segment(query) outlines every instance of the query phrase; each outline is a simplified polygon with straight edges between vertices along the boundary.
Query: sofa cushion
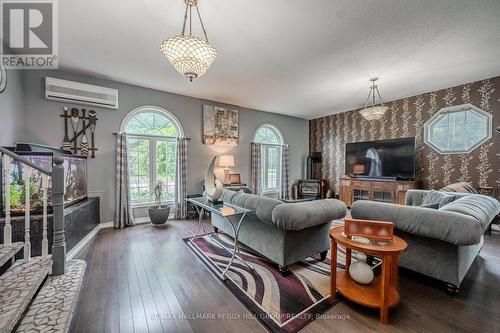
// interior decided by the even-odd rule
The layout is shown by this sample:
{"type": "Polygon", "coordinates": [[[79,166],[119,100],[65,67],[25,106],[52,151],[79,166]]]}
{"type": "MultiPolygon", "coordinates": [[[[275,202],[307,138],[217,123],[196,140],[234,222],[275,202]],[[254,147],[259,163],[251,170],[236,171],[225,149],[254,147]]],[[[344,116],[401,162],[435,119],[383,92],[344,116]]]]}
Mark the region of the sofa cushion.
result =
{"type": "MultiPolygon", "coordinates": [[[[429,190],[413,189],[408,191],[407,191],[405,199],[405,205],[410,206],[421,206],[424,200],[430,191],[429,190]]],[[[448,192],[443,192],[455,196],[456,199],[470,195],[472,194],[470,193],[448,192]]]]}
{"type": "Polygon", "coordinates": [[[330,222],[336,219],[340,219],[344,217],[347,209],[344,203],[338,200],[332,199],[327,199],[325,200],[318,200],[306,202],[290,203],[284,203],[275,207],[272,213],[272,220],[274,225],[280,229],[289,230],[300,230],[314,226],[330,222]]]}
{"type": "Polygon", "coordinates": [[[312,201],[293,203],[283,203],[282,201],[272,198],[227,190],[224,190],[222,200],[227,203],[253,210],[258,219],[262,222],[284,230],[299,230],[321,224],[327,223],[335,219],[339,219],[344,217],[346,213],[346,208],[345,204],[338,200],[333,199],[312,201]]]}
{"type": "Polygon", "coordinates": [[[452,192],[467,193],[471,193],[478,194],[479,193],[470,182],[457,182],[459,183],[450,184],[444,187],[439,190],[441,192],[452,192]]]}
{"type": "Polygon", "coordinates": [[[223,193],[222,200],[227,203],[252,210],[259,220],[265,223],[273,225],[272,216],[272,211],[277,205],[284,204],[279,200],[263,196],[258,196],[253,194],[243,193],[225,189],[223,193]]]}
{"type": "MultiPolygon", "coordinates": [[[[393,204],[358,200],[351,206],[351,214],[353,218],[394,222],[394,228],[409,233],[419,236],[441,240],[456,245],[472,245],[480,243],[481,239],[487,226],[500,210],[500,203],[495,199],[487,196],[475,194],[469,194],[452,202],[438,210],[426,209],[416,206],[404,206],[393,204]]],[[[424,194],[424,190],[415,190],[418,195],[424,194]]]]}
{"type": "Polygon", "coordinates": [[[420,207],[424,208],[435,209],[439,209],[439,203],[431,203],[433,204],[429,204],[421,205],[420,207]]]}
{"type": "Polygon", "coordinates": [[[360,219],[383,221],[393,222],[395,229],[423,237],[441,240],[456,245],[471,245],[479,243],[484,232],[482,226],[474,219],[469,216],[454,212],[422,208],[418,206],[405,206],[387,203],[358,200],[351,206],[351,214],[353,218],[360,219]]]}
{"type": "Polygon", "coordinates": [[[438,204],[440,208],[451,202],[455,200],[455,196],[445,193],[432,190],[431,190],[424,199],[422,203],[422,207],[423,206],[431,204],[438,204]]]}
{"type": "Polygon", "coordinates": [[[491,197],[483,195],[470,195],[456,200],[453,202],[439,209],[439,211],[456,212],[471,217],[481,225],[484,232],[489,224],[499,212],[500,208],[499,209],[500,204],[497,200],[491,197]]]}
{"type": "Polygon", "coordinates": [[[273,211],[278,207],[285,204],[277,199],[261,196],[254,196],[258,198],[257,200],[256,215],[262,222],[273,225],[273,211]]]}
{"type": "Polygon", "coordinates": [[[238,193],[235,191],[227,190],[223,190],[223,194],[221,198],[222,201],[232,203],[232,201],[233,197],[238,193]]]}
{"type": "Polygon", "coordinates": [[[232,197],[232,201],[231,202],[235,205],[249,209],[254,210],[254,211],[257,209],[259,196],[258,198],[258,196],[242,192],[236,192],[237,194],[232,197]]]}

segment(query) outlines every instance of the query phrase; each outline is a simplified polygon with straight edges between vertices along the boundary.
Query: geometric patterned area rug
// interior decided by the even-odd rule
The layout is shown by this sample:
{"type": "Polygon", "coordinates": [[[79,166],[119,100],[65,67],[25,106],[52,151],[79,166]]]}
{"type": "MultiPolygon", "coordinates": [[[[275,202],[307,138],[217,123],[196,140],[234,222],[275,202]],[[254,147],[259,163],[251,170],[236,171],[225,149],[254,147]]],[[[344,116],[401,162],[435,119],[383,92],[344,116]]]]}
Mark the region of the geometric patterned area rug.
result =
{"type": "MultiPolygon", "coordinates": [[[[331,303],[329,299],[330,271],[329,252],[326,260],[321,261],[319,255],[308,258],[289,267],[290,273],[283,277],[279,271],[278,266],[240,244],[241,256],[254,267],[255,271],[250,270],[235,258],[234,262],[227,274],[227,279],[223,282],[232,293],[252,314],[253,318],[258,319],[269,331],[284,333],[296,332],[315,319],[321,314],[338,302],[331,303]]],[[[228,248],[233,248],[234,242],[232,238],[222,233],[212,233],[197,237],[190,242],[190,238],[183,239],[185,242],[209,269],[221,273],[229,261],[230,253],[219,245],[213,238],[228,248]]],[[[345,269],[345,252],[344,248],[338,248],[338,268],[345,269]]]]}

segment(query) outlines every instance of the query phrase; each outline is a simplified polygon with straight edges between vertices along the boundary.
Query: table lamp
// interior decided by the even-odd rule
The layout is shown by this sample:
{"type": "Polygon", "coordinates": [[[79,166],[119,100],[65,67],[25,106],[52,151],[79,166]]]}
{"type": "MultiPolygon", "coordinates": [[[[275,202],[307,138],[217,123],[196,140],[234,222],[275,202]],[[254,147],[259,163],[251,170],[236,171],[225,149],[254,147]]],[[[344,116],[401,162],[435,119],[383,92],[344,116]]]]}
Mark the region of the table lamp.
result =
{"type": "Polygon", "coordinates": [[[225,176],[223,182],[223,184],[227,185],[231,184],[230,177],[229,178],[230,171],[229,167],[233,167],[235,166],[234,159],[234,155],[220,155],[219,158],[219,164],[218,162],[219,167],[223,167],[225,176]]]}

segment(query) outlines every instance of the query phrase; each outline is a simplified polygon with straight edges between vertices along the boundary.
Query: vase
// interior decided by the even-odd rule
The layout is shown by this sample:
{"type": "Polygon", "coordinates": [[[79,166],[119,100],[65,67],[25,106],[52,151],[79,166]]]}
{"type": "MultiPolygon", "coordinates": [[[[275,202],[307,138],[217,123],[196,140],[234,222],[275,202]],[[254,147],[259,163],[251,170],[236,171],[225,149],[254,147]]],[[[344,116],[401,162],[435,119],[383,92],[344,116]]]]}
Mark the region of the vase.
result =
{"type": "Polygon", "coordinates": [[[151,223],[155,225],[161,225],[166,223],[168,219],[170,212],[170,207],[168,206],[161,206],[160,208],[156,207],[149,207],[148,210],[148,214],[150,218],[151,223]]]}
{"type": "Polygon", "coordinates": [[[373,271],[371,267],[365,262],[358,260],[350,265],[349,268],[349,274],[352,279],[356,282],[362,284],[369,284],[373,281],[374,277],[373,271]]]}

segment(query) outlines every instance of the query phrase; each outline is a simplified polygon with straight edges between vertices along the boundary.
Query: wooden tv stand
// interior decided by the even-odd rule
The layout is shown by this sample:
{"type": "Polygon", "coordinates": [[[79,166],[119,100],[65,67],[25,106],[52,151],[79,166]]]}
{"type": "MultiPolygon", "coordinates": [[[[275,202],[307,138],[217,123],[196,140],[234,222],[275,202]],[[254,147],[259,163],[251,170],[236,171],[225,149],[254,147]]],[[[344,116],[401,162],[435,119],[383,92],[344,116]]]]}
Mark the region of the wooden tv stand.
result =
{"type": "Polygon", "coordinates": [[[359,178],[343,177],[340,181],[340,200],[344,202],[349,208],[356,200],[366,200],[398,204],[405,205],[405,200],[406,192],[411,189],[415,189],[415,181],[392,180],[388,179],[373,179],[359,178]]]}

